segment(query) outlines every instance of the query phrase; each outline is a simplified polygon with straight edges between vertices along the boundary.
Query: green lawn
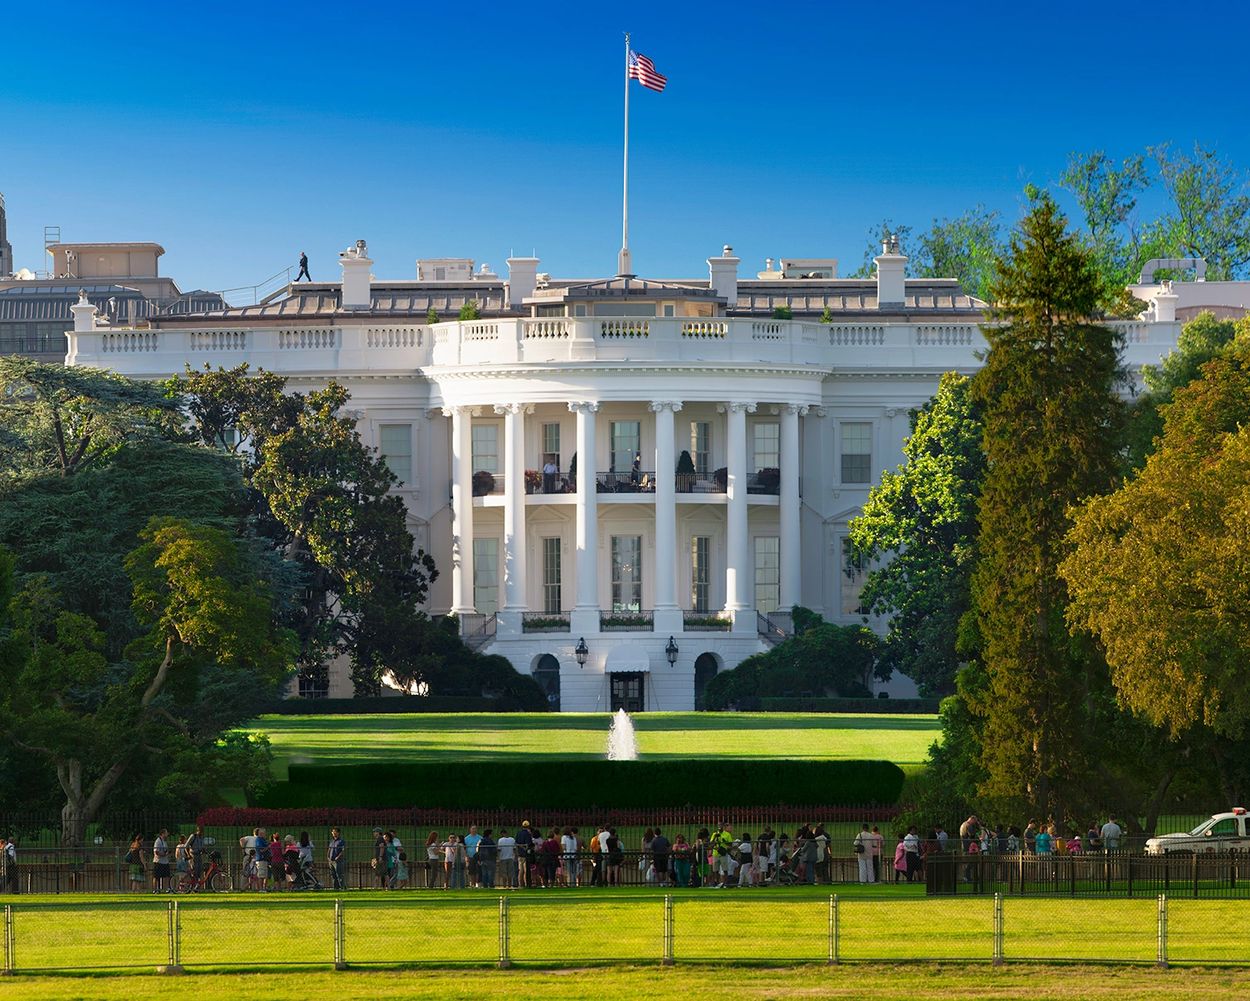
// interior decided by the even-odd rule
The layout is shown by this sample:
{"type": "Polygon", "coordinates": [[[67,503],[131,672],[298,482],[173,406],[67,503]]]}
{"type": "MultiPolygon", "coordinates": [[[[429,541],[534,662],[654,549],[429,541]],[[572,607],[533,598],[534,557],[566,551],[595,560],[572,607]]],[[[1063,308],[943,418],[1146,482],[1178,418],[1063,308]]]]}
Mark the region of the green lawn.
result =
{"type": "Polygon", "coordinates": [[[156,977],[93,978],[52,976],[0,978],[0,1001],[81,1001],[135,1001],[221,998],[233,1001],[271,1001],[275,998],[325,999],[368,998],[372,1001],[411,999],[511,1001],[519,997],[558,998],[562,1001],[642,1000],[651,1001],[767,1001],[778,998],[870,998],[874,1001],[931,1001],[1023,999],[1030,1001],[1121,1000],[1168,1001],[1178,998],[1240,997],[1250,992],[1250,972],[1206,969],[1160,970],[1133,968],[1030,966],[873,966],[766,968],[677,967],[649,966],[583,970],[475,970],[471,972],[435,970],[194,974],[179,978],[156,977]]]}
{"type": "MultiPolygon", "coordinates": [[[[824,964],[829,954],[831,905],[827,888],[797,888],[788,890],[690,891],[673,894],[673,954],[677,964],[824,964]]],[[[508,893],[509,955],[516,965],[573,967],[604,964],[658,964],[663,955],[664,895],[654,889],[633,891],[525,891],[508,893]]],[[[500,894],[479,892],[418,893],[352,893],[343,898],[344,959],[357,966],[429,965],[490,967],[499,957],[500,894]]],[[[142,897],[18,898],[12,901],[14,964],[17,971],[124,970],[147,972],[167,961],[168,899],[142,897]]],[[[335,900],[330,894],[259,897],[240,895],[179,899],[182,965],[195,970],[327,966],[334,962],[335,900]]],[[[838,894],[838,956],[843,963],[989,962],[993,947],[993,898],[924,898],[917,887],[852,887],[838,894]]],[[[1155,900],[1010,898],[1004,902],[1004,956],[1008,962],[1110,962],[1151,964],[1156,958],[1157,905],[1155,900]]],[[[1243,923],[1244,900],[1175,900],[1168,903],[1169,957],[1174,964],[1250,964],[1250,928],[1243,923]]]]}
{"type": "MultiPolygon", "coordinates": [[[[284,777],[287,763],[351,763],[365,761],[408,761],[467,760],[511,757],[569,759],[605,756],[609,714],[398,714],[346,716],[265,716],[255,722],[251,728],[268,734],[274,748],[278,774],[284,777]]],[[[634,718],[641,757],[710,757],[840,759],[880,759],[894,761],[909,771],[920,765],[939,732],[936,716],[920,715],[645,713],[634,718]]]]}

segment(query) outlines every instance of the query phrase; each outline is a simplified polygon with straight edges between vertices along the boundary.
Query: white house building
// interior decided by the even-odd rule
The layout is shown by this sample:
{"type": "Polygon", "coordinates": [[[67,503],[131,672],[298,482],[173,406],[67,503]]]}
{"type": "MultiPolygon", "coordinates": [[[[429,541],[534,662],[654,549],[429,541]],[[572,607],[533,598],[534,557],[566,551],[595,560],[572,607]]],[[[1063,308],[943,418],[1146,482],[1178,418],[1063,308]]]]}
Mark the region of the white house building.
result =
{"type": "MultiPolygon", "coordinates": [[[[312,388],[333,377],[350,390],[363,436],[380,450],[399,480],[414,534],[442,571],[430,594],[430,612],[458,614],[471,646],[503,655],[542,684],[553,703],[566,710],[689,710],[709,678],[774,642],[788,630],[788,608],[800,603],[837,622],[858,622],[863,572],[848,560],[847,527],[883,470],[898,465],[911,410],[930,398],[943,371],[976,371],[984,304],[964,294],[954,280],[904,279],[906,258],[887,240],[874,279],[838,279],[836,260],[789,260],[744,279],[730,247],[707,261],[708,277],[695,280],[561,280],[540,273],[537,258],[510,258],[506,280],[465,260],[421,261],[414,281],[377,281],[363,240],[341,255],[342,282],[293,285],[257,306],[158,318],[127,327],[104,325],[88,302],[77,305],[66,363],[106,367],[136,378],[162,378],[190,366],[248,364],[286,375],[294,388],[312,388]],[[466,302],[478,303],[480,319],[452,320],[466,302]],[[445,319],[427,324],[431,306],[445,319]]],[[[1156,362],[1176,344],[1175,293],[1161,285],[1146,321],[1123,323],[1129,368],[1156,362]]],[[[346,671],[331,671],[329,695],[351,695],[346,671]]]]}

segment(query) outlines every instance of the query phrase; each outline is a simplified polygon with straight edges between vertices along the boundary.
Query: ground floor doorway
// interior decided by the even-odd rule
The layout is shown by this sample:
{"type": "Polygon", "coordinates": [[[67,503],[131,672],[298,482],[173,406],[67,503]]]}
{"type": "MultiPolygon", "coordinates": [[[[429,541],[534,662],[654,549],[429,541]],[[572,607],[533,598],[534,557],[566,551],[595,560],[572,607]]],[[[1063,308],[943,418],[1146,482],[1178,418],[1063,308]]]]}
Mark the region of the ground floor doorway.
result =
{"type": "Polygon", "coordinates": [[[645,672],[619,672],[610,675],[610,710],[614,713],[620,709],[632,713],[644,711],[645,705],[645,672]]]}

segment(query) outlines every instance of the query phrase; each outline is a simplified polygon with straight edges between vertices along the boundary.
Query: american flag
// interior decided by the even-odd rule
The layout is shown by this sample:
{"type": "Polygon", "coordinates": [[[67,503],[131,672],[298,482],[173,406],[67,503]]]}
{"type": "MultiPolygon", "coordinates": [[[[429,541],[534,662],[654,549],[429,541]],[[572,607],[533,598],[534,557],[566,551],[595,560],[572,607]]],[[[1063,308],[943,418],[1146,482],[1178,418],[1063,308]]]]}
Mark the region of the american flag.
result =
{"type": "Polygon", "coordinates": [[[662,92],[666,86],[667,78],[656,71],[654,63],[647,57],[630,50],[628,54],[628,67],[627,74],[628,78],[637,79],[643,86],[658,92],[662,92]]]}

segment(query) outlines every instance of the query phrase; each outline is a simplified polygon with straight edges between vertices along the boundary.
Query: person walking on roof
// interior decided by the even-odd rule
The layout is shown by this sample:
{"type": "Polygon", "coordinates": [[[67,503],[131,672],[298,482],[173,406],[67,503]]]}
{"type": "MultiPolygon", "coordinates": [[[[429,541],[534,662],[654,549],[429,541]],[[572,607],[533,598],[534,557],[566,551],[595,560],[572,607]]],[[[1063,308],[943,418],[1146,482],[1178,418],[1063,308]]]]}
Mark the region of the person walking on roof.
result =
{"type": "Polygon", "coordinates": [[[301,251],[299,262],[299,271],[295,280],[297,283],[303,278],[307,278],[311,283],[311,277],[308,270],[308,259],[306,253],[301,251]]]}

